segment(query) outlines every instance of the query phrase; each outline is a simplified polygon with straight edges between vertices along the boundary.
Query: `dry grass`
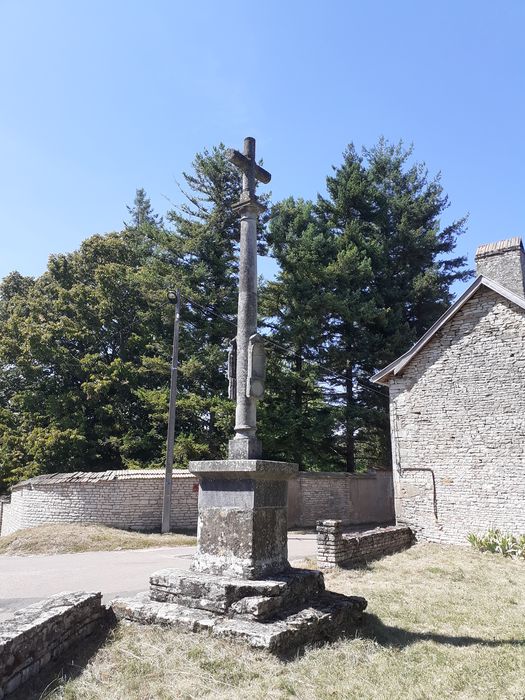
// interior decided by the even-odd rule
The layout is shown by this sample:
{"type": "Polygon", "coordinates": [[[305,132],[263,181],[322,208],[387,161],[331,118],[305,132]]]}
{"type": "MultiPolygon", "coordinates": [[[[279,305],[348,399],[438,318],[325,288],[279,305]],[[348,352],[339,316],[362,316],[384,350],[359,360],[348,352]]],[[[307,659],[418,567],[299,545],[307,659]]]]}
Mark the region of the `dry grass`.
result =
{"type": "Polygon", "coordinates": [[[158,534],[147,534],[120,530],[100,525],[60,524],[51,524],[22,530],[0,538],[0,554],[19,555],[53,554],[94,551],[108,551],[128,549],[141,549],[155,547],[170,547],[182,545],[192,545],[196,543],[196,538],[187,535],[175,534],[162,535],[158,534]]]}
{"type": "Polygon", "coordinates": [[[205,698],[209,700],[258,700],[296,698],[307,700],[422,700],[438,698],[457,698],[473,700],[523,700],[525,696],[525,564],[463,548],[420,545],[408,551],[384,559],[365,568],[328,574],[327,585],[334,590],[367,596],[370,611],[358,637],[306,652],[304,656],[286,664],[264,653],[252,651],[241,645],[155,627],[119,625],[106,645],[100,649],[79,677],[56,688],[48,698],[70,700],[160,700],[205,698]]]}

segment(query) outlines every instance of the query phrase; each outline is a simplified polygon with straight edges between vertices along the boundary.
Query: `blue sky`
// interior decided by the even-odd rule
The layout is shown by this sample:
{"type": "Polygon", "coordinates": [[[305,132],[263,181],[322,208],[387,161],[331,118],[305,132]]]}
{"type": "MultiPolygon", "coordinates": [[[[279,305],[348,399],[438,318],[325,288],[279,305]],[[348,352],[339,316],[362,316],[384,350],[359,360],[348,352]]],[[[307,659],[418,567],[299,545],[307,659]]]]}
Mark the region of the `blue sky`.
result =
{"type": "MultiPolygon", "coordinates": [[[[479,0],[424,2],[420,0],[288,0],[259,2],[150,0],[0,0],[0,278],[15,268],[25,274],[40,274],[45,268],[49,254],[74,250],[88,235],[120,229],[137,187],[144,187],[161,215],[179,197],[177,182],[197,151],[220,142],[239,148],[245,135],[257,137],[258,152],[273,175],[271,186],[274,201],[289,195],[314,198],[348,143],[372,146],[380,136],[415,144],[415,157],[426,162],[431,173],[442,172],[442,181],[452,203],[443,223],[469,212],[469,229],[457,248],[472,259],[477,244],[525,233],[523,206],[525,149],[525,3],[519,0],[496,3],[479,0]]],[[[273,266],[262,261],[261,270],[270,275],[273,266]]]]}

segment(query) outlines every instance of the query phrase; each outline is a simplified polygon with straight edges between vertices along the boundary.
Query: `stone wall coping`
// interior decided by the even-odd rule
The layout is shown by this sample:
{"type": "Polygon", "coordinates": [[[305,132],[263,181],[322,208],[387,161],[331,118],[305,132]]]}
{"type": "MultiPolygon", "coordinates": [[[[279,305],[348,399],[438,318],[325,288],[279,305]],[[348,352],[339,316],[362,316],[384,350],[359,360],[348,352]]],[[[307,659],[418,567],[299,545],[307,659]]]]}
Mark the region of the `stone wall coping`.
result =
{"type": "Polygon", "coordinates": [[[288,479],[293,476],[298,472],[298,464],[259,459],[229,459],[227,460],[215,460],[193,461],[189,463],[189,471],[196,476],[206,476],[212,478],[242,478],[279,480],[288,479]]]}
{"type": "MultiPolygon", "coordinates": [[[[98,483],[129,480],[154,479],[164,479],[164,469],[145,470],[111,470],[100,472],[80,472],[43,474],[18,483],[11,487],[11,491],[26,487],[52,485],[70,483],[98,483]]],[[[173,478],[194,478],[192,474],[186,470],[173,470],[173,478]]]]}
{"type": "Polygon", "coordinates": [[[481,245],[476,249],[475,258],[486,257],[497,255],[499,255],[503,252],[518,250],[523,250],[523,245],[521,237],[517,236],[503,240],[481,245]]]}
{"type": "MultiPolygon", "coordinates": [[[[208,460],[204,461],[189,462],[192,470],[173,470],[173,478],[182,479],[194,478],[194,474],[240,471],[253,471],[257,472],[270,471],[274,468],[294,476],[310,479],[372,479],[376,477],[377,473],[386,473],[386,470],[377,470],[361,473],[333,472],[318,472],[298,471],[298,465],[290,463],[265,460],[233,460],[236,464],[242,462],[261,462],[258,468],[217,468],[208,469],[206,465],[225,465],[232,460],[208,460]],[[264,469],[262,463],[275,466],[264,469]]],[[[19,482],[11,487],[11,491],[34,486],[53,486],[57,484],[76,483],[98,483],[130,480],[151,479],[164,479],[164,469],[145,470],[109,470],[101,472],[77,472],[44,474],[19,482]]],[[[9,500],[9,496],[1,495],[0,500],[9,500]]]]}
{"type": "Polygon", "coordinates": [[[92,592],[78,591],[72,592],[68,591],[53,595],[46,599],[39,601],[19,610],[14,611],[8,618],[4,619],[0,628],[0,645],[4,644],[20,634],[34,627],[61,615],[70,608],[89,601],[100,602],[102,598],[101,592],[92,592]]]}
{"type": "Polygon", "coordinates": [[[62,661],[65,652],[91,635],[105,628],[111,621],[111,616],[107,609],[101,605],[101,593],[89,593],[78,591],[57,594],[13,613],[0,627],[0,699],[9,695],[32,677],[36,675],[51,662],[62,661]]]}

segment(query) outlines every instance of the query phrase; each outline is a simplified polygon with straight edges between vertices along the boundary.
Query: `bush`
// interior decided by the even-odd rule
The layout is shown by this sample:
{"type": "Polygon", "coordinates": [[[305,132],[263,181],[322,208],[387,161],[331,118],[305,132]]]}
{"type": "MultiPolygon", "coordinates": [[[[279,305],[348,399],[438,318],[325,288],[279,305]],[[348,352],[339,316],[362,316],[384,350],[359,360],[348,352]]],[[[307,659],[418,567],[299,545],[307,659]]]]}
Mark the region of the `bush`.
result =
{"type": "Polygon", "coordinates": [[[525,534],[517,536],[509,533],[503,533],[498,529],[489,529],[486,534],[482,536],[478,536],[472,533],[468,535],[468,540],[472,546],[482,552],[486,551],[501,554],[504,556],[516,559],[521,558],[525,559],[525,534]]]}

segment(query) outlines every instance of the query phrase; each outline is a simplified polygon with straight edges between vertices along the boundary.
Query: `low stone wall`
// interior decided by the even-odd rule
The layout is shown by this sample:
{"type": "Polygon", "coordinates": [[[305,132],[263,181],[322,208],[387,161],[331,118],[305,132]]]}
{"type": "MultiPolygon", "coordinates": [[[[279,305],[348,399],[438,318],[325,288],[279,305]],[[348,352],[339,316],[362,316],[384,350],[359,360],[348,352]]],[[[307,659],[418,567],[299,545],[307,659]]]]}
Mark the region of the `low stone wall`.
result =
{"type": "Polygon", "coordinates": [[[59,659],[69,648],[98,630],[104,625],[107,619],[107,611],[101,604],[101,593],[74,592],[59,594],[15,612],[12,617],[2,622],[0,629],[0,700],[17,689],[20,685],[34,676],[49,663],[59,659]]]}
{"type": "MultiPolygon", "coordinates": [[[[0,535],[6,535],[21,529],[49,523],[97,523],[123,529],[150,531],[160,531],[164,480],[164,470],[118,470],[120,471],[60,473],[38,476],[12,487],[10,503],[4,503],[0,517],[0,535]]],[[[374,472],[363,474],[301,472],[288,483],[288,528],[314,528],[317,521],[324,518],[340,519],[345,526],[394,522],[392,472],[374,472]]],[[[198,512],[198,479],[188,471],[176,470],[173,475],[171,522],[172,530],[195,531],[197,526],[198,512]]]]}
{"type": "MultiPolygon", "coordinates": [[[[20,529],[48,523],[95,523],[123,529],[146,531],[160,531],[163,491],[163,470],[126,471],[122,470],[95,473],[83,472],[64,474],[43,475],[18,484],[12,488],[10,505],[4,507],[1,535],[5,535],[20,529]]],[[[196,530],[197,524],[198,480],[191,473],[185,472],[174,472],[172,493],[171,526],[173,530],[196,530]]]]}
{"type": "Polygon", "coordinates": [[[322,520],[317,523],[317,560],[319,568],[327,568],[337,566],[348,566],[374,560],[410,547],[414,542],[414,535],[410,528],[403,526],[391,526],[355,533],[343,534],[343,523],[339,520],[322,520]]]}
{"type": "Polygon", "coordinates": [[[356,525],[376,523],[390,523],[395,521],[392,472],[377,471],[360,474],[354,474],[335,472],[299,472],[298,476],[289,482],[288,513],[289,527],[315,527],[318,520],[328,518],[341,520],[344,525],[356,525]]]}

